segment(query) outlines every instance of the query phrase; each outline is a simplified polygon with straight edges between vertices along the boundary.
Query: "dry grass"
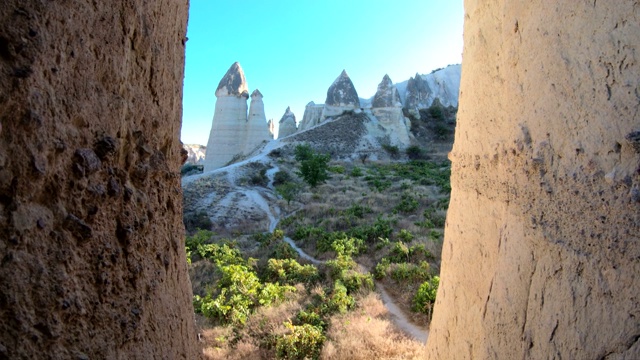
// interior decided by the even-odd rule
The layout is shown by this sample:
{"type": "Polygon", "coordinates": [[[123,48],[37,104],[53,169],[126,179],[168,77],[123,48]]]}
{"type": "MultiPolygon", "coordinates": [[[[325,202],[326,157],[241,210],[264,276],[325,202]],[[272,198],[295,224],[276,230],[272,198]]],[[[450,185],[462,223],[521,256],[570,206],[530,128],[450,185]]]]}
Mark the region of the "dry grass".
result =
{"type": "Polygon", "coordinates": [[[388,317],[387,311],[376,293],[371,293],[358,300],[360,307],[349,314],[332,317],[327,335],[328,340],[324,345],[321,355],[321,359],[351,359],[355,360],[382,359],[409,359],[426,358],[426,353],[424,344],[409,338],[395,327],[388,317]]]}

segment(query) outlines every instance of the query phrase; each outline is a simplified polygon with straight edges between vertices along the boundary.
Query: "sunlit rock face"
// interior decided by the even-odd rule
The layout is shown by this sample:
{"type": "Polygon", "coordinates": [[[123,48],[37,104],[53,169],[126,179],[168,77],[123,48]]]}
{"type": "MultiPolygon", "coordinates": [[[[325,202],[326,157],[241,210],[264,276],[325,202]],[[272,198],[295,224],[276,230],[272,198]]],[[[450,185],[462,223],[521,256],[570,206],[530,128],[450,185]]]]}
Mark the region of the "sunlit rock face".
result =
{"type": "Polygon", "coordinates": [[[296,120],[295,114],[291,111],[289,106],[287,108],[280,121],[279,122],[279,126],[278,137],[279,139],[293,134],[297,131],[296,120]]]}
{"type": "Polygon", "coordinates": [[[263,97],[259,90],[255,89],[251,95],[251,100],[249,110],[249,114],[246,126],[247,126],[245,142],[243,152],[247,154],[251,153],[258,146],[263,143],[272,139],[272,135],[270,134],[264,109],[263,97]]]}
{"type": "Polygon", "coordinates": [[[343,70],[339,77],[332,83],[327,92],[327,96],[322,115],[323,118],[339,115],[346,111],[360,109],[360,101],[356,90],[351,80],[345,70],[343,70]]]}
{"type": "Polygon", "coordinates": [[[404,117],[402,109],[402,104],[397,89],[387,74],[385,75],[380,83],[372,101],[372,113],[377,119],[379,123],[386,131],[392,145],[408,146],[410,142],[410,129],[411,125],[409,120],[404,117]]]}
{"type": "Polygon", "coordinates": [[[639,114],[640,64],[637,50],[640,39],[637,3],[631,2],[536,0],[525,2],[505,1],[465,1],[464,56],[455,142],[452,152],[451,201],[447,216],[442,258],[441,279],[427,346],[432,359],[635,359],[640,358],[640,235],[640,163],[639,114]]]}
{"type": "Polygon", "coordinates": [[[188,2],[167,0],[148,1],[134,0],[124,2],[3,0],[0,9],[0,216],[0,359],[198,359],[201,355],[197,342],[190,281],[187,273],[179,170],[181,160],[180,130],[188,2]]]}
{"type": "Polygon", "coordinates": [[[298,127],[300,131],[308,129],[321,123],[322,121],[322,113],[324,108],[324,104],[316,104],[312,101],[306,105],[304,114],[302,119],[298,127]]]}

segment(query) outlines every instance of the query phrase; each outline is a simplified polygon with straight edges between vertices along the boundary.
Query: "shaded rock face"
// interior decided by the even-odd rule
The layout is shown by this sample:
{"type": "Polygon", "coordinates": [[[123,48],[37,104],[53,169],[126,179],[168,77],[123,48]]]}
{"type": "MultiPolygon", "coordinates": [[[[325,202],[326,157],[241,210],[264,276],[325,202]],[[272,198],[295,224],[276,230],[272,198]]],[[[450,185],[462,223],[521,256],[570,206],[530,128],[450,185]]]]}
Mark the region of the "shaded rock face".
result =
{"type": "Polygon", "coordinates": [[[352,110],[360,108],[360,101],[356,90],[351,80],[345,70],[343,70],[339,77],[332,83],[327,92],[327,96],[323,113],[323,117],[326,117],[338,115],[347,110],[352,110]]]}
{"type": "Polygon", "coordinates": [[[316,104],[312,101],[306,105],[304,114],[302,119],[299,125],[299,131],[305,130],[317,125],[322,122],[322,113],[324,108],[324,104],[316,104]]]}
{"type": "Polygon", "coordinates": [[[402,103],[401,103],[397,88],[396,88],[388,75],[385,75],[381,82],[378,86],[376,94],[374,96],[372,103],[372,108],[397,107],[402,107],[402,103]]]}
{"type": "Polygon", "coordinates": [[[534,0],[525,4],[507,1],[465,2],[464,57],[460,102],[452,161],[452,190],[442,255],[441,281],[427,345],[432,359],[505,358],[640,359],[640,234],[640,155],[630,135],[640,130],[638,107],[640,80],[638,6],[632,2],[575,2],[534,0]]]}
{"type": "Polygon", "coordinates": [[[186,1],[131,1],[123,3],[6,0],[0,9],[0,249],[0,358],[21,359],[140,359],[159,358],[188,359],[199,358],[190,287],[186,268],[179,169],[181,159],[180,126],[185,37],[188,6],[186,1]]]}
{"type": "Polygon", "coordinates": [[[279,122],[278,138],[282,138],[293,134],[297,131],[296,120],[295,116],[293,112],[292,113],[289,106],[285,112],[283,116],[279,122]]]}
{"type": "Polygon", "coordinates": [[[410,78],[407,84],[405,99],[405,108],[416,117],[419,116],[419,109],[423,109],[428,108],[433,100],[432,92],[427,82],[423,79],[421,75],[417,74],[414,77],[410,78]]]}

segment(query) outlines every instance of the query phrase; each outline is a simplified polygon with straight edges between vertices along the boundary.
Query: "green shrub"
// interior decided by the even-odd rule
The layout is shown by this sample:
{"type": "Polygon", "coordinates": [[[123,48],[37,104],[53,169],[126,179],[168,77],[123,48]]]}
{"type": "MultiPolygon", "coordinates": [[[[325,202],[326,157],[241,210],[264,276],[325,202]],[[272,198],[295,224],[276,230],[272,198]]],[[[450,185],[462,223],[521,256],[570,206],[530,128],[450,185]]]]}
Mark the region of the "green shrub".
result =
{"type": "Polygon", "coordinates": [[[357,255],[366,250],[366,247],[363,240],[357,238],[349,237],[344,236],[333,240],[332,244],[332,248],[337,254],[341,255],[352,256],[357,255]]]}
{"type": "Polygon", "coordinates": [[[389,260],[397,263],[409,261],[409,248],[403,241],[399,241],[394,243],[393,247],[390,252],[389,260]]]}
{"type": "Polygon", "coordinates": [[[340,280],[335,280],[333,290],[329,298],[328,307],[329,311],[341,313],[345,313],[355,305],[355,301],[352,296],[348,295],[348,290],[340,280]]]}
{"type": "Polygon", "coordinates": [[[391,157],[395,159],[396,158],[399,156],[400,151],[398,147],[393,145],[387,144],[383,144],[382,147],[391,157]]]}
{"type": "Polygon", "coordinates": [[[276,172],[274,176],[273,185],[276,186],[290,182],[292,179],[290,173],[286,171],[282,170],[277,172],[276,172]]]}
{"type": "Polygon", "coordinates": [[[417,200],[411,196],[412,195],[406,192],[402,194],[400,203],[394,209],[404,214],[414,213],[412,212],[416,211],[419,206],[419,204],[417,200]]]}
{"type": "Polygon", "coordinates": [[[356,271],[352,270],[348,270],[343,272],[341,277],[341,281],[346,288],[348,293],[352,293],[361,290],[373,291],[374,287],[374,283],[373,278],[371,274],[361,274],[356,271]]]}
{"type": "Polygon", "coordinates": [[[186,230],[190,233],[194,232],[201,229],[206,230],[210,230],[213,225],[211,220],[206,212],[201,210],[201,211],[187,213],[186,211],[183,216],[183,222],[186,230]]]}
{"type": "Polygon", "coordinates": [[[302,265],[293,259],[274,259],[272,258],[268,260],[266,271],[265,270],[267,280],[284,284],[308,283],[313,283],[319,279],[318,269],[312,265],[302,265]]]}
{"type": "Polygon", "coordinates": [[[288,321],[285,325],[289,330],[289,333],[279,336],[276,343],[276,356],[280,359],[292,359],[296,360],[311,359],[317,359],[325,339],[321,328],[309,324],[295,325],[288,321]]]}
{"type": "Polygon", "coordinates": [[[297,252],[293,249],[289,243],[282,241],[281,241],[276,244],[272,254],[272,257],[276,259],[294,259],[298,256],[297,252]]]}
{"type": "Polygon", "coordinates": [[[406,150],[406,153],[409,159],[415,160],[424,158],[425,155],[423,150],[418,146],[414,145],[411,145],[413,146],[409,146],[406,150]]]}
{"type": "Polygon", "coordinates": [[[362,169],[358,167],[354,167],[351,172],[350,175],[353,177],[359,177],[363,175],[362,169]]]}
{"type": "Polygon", "coordinates": [[[390,267],[390,262],[388,258],[382,258],[380,262],[375,266],[374,273],[374,278],[378,280],[382,279],[386,276],[388,271],[390,267]]]}
{"type": "Polygon", "coordinates": [[[276,185],[275,189],[277,194],[281,196],[283,199],[287,201],[287,205],[289,206],[291,201],[295,199],[301,190],[301,186],[299,184],[292,182],[287,182],[282,184],[276,185]]]}
{"type": "Polygon", "coordinates": [[[433,304],[435,303],[437,291],[439,284],[439,276],[434,276],[428,281],[423,282],[420,286],[416,294],[413,299],[413,303],[412,310],[416,312],[427,314],[431,318],[433,304]]]}
{"type": "Polygon", "coordinates": [[[321,315],[314,311],[310,311],[300,310],[296,316],[296,319],[299,324],[308,324],[323,330],[326,329],[326,325],[325,321],[323,321],[321,315]]]}
{"type": "Polygon", "coordinates": [[[261,168],[257,173],[253,174],[250,178],[249,183],[254,186],[259,186],[266,187],[268,183],[269,180],[266,174],[267,169],[265,168],[261,168]]]}
{"type": "Polygon", "coordinates": [[[343,174],[345,173],[345,169],[344,167],[340,165],[338,165],[334,166],[328,167],[328,170],[333,173],[339,174],[343,174]]]}
{"type": "Polygon", "coordinates": [[[301,162],[310,159],[314,153],[314,152],[310,145],[306,144],[300,144],[295,147],[294,152],[294,157],[296,161],[301,162]]]}
{"type": "Polygon", "coordinates": [[[406,243],[410,243],[413,239],[414,238],[413,234],[409,231],[405,229],[401,229],[397,237],[402,241],[406,243]]]}
{"type": "Polygon", "coordinates": [[[370,207],[363,205],[353,204],[353,205],[344,211],[344,215],[349,216],[350,216],[362,219],[366,215],[372,213],[373,213],[373,211],[370,207]]]}

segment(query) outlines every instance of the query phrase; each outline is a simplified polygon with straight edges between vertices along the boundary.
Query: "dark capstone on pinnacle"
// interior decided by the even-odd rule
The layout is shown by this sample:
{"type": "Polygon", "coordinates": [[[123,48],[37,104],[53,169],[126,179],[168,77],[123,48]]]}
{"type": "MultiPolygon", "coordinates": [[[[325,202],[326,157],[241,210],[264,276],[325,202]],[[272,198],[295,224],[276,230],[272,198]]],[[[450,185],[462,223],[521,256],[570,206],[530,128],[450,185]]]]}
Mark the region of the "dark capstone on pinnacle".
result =
{"type": "Polygon", "coordinates": [[[244,73],[239,63],[235,62],[228,70],[224,76],[220,81],[216,91],[216,95],[218,95],[220,91],[226,89],[226,91],[221,95],[236,96],[243,96],[249,98],[244,73]]]}
{"type": "Polygon", "coordinates": [[[334,106],[352,105],[355,107],[360,107],[359,97],[352,82],[344,69],[341,74],[328,89],[325,105],[334,106]]]}

